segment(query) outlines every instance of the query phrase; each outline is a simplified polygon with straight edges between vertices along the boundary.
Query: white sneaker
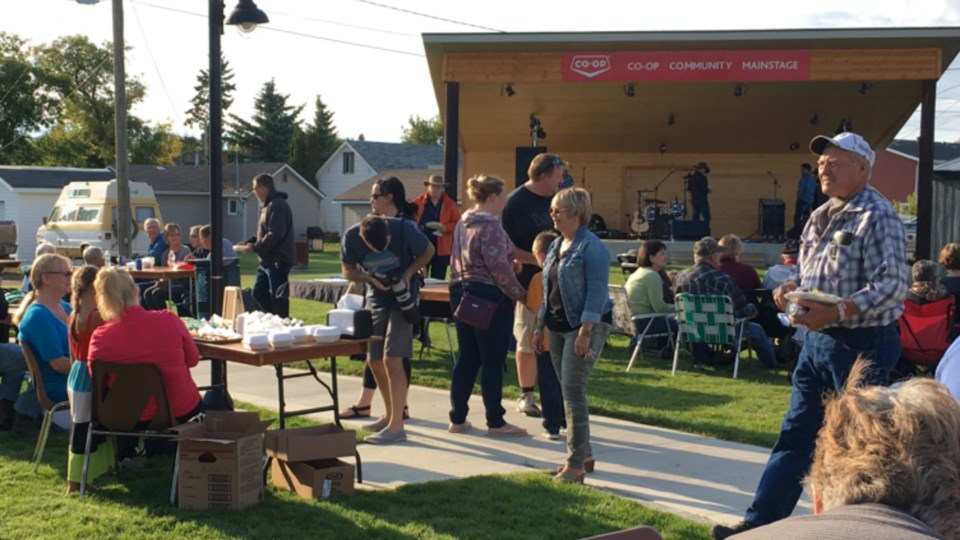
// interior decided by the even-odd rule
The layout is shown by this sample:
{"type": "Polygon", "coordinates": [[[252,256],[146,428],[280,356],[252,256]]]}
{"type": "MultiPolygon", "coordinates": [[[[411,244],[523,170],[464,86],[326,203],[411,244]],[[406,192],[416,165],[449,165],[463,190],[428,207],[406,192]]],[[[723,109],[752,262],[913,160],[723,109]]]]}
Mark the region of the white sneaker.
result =
{"type": "Polygon", "coordinates": [[[517,401],[516,411],[526,416],[539,418],[543,415],[537,405],[532,392],[524,392],[517,401]]]}

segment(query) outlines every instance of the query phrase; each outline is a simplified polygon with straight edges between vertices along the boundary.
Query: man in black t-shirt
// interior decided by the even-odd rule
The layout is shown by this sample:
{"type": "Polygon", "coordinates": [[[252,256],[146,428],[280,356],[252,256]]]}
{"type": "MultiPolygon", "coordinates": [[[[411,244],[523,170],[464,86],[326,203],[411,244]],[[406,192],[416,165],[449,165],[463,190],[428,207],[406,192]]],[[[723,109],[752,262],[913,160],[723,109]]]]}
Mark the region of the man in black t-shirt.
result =
{"type": "Polygon", "coordinates": [[[687,190],[691,193],[692,221],[698,221],[703,220],[707,225],[709,235],[709,227],[711,219],[710,209],[707,195],[711,192],[706,175],[710,173],[710,169],[705,162],[699,162],[695,167],[694,172],[689,175],[687,179],[687,190]]]}
{"type": "MultiPolygon", "coordinates": [[[[518,276],[520,283],[527,289],[533,275],[539,272],[540,268],[532,251],[533,240],[541,232],[553,228],[550,212],[550,202],[564,178],[565,172],[569,165],[553,154],[541,153],[533,159],[528,169],[528,181],[510,193],[501,215],[502,225],[510,239],[516,246],[516,260],[522,264],[522,270],[518,276]]],[[[518,380],[522,393],[517,405],[517,410],[525,415],[539,417],[541,413],[533,396],[533,391],[536,381],[536,357],[531,343],[535,314],[518,301],[515,311],[514,334],[517,342],[516,357],[518,380]]]]}

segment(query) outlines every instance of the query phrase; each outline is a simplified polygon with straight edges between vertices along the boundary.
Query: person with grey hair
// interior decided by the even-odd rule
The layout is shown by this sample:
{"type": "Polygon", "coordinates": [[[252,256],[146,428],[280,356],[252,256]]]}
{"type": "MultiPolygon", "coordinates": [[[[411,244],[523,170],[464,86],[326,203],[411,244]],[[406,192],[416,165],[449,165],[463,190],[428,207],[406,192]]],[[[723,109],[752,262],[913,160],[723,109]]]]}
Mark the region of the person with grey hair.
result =
{"type": "Polygon", "coordinates": [[[868,184],[876,155],[865,138],[850,131],[831,136],[819,136],[810,141],[810,151],[818,155],[818,170],[822,191],[831,200],[814,210],[801,235],[802,244],[798,269],[773,293],[777,306],[784,311],[792,301],[790,323],[809,329],[793,375],[790,404],[752,502],[742,521],[732,526],[716,525],[711,532],[716,540],[789,517],[802,493],[801,479],[809,469],[817,435],[824,419],[823,394],[841,390],[854,363],[860,356],[874,362],[863,381],[869,384],[886,384],[901,352],[898,324],[908,287],[906,237],[903,224],[888,200],[868,184]]]}
{"type": "Polygon", "coordinates": [[[148,237],[149,241],[147,255],[154,258],[155,266],[163,266],[163,261],[162,257],[169,247],[161,230],[161,223],[155,218],[147,218],[144,222],[144,230],[148,237]]]}
{"type": "Polygon", "coordinates": [[[105,259],[103,250],[97,246],[88,246],[83,252],[82,256],[84,263],[100,268],[105,267],[105,259]]]}
{"type": "MultiPolygon", "coordinates": [[[[32,290],[32,284],[30,280],[30,272],[32,267],[32,263],[28,263],[21,266],[21,270],[24,276],[22,284],[21,291],[25,294],[32,290]]],[[[52,244],[42,240],[35,248],[35,259],[36,259],[43,255],[56,253],[56,247],[52,244]]]]}

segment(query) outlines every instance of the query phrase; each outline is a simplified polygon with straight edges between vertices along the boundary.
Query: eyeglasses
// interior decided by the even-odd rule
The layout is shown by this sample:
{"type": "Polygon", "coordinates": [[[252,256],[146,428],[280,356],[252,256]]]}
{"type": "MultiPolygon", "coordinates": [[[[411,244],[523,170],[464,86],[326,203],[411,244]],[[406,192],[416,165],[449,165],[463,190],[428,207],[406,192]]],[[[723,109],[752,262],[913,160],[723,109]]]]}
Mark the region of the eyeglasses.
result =
{"type": "Polygon", "coordinates": [[[386,194],[378,194],[374,193],[376,194],[371,194],[370,199],[370,201],[374,201],[381,197],[385,195],[386,194]]]}
{"type": "Polygon", "coordinates": [[[559,156],[553,156],[551,159],[551,165],[554,166],[561,166],[563,163],[559,156]]]}
{"type": "Polygon", "coordinates": [[[72,277],[72,271],[67,271],[59,272],[52,271],[48,272],[44,272],[44,274],[51,274],[60,275],[68,277],[72,277]]]}

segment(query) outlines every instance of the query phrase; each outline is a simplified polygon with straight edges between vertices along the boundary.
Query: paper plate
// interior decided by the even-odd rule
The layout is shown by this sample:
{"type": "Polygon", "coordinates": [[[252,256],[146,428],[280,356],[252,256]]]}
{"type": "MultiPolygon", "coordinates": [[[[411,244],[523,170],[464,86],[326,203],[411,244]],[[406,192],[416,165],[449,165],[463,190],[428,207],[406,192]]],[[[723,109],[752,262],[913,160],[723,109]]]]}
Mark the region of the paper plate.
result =
{"type": "Polygon", "coordinates": [[[842,299],[836,295],[825,293],[821,293],[806,291],[795,291],[785,294],[785,297],[790,300],[808,300],[826,304],[835,305],[839,303],[842,299]]]}

